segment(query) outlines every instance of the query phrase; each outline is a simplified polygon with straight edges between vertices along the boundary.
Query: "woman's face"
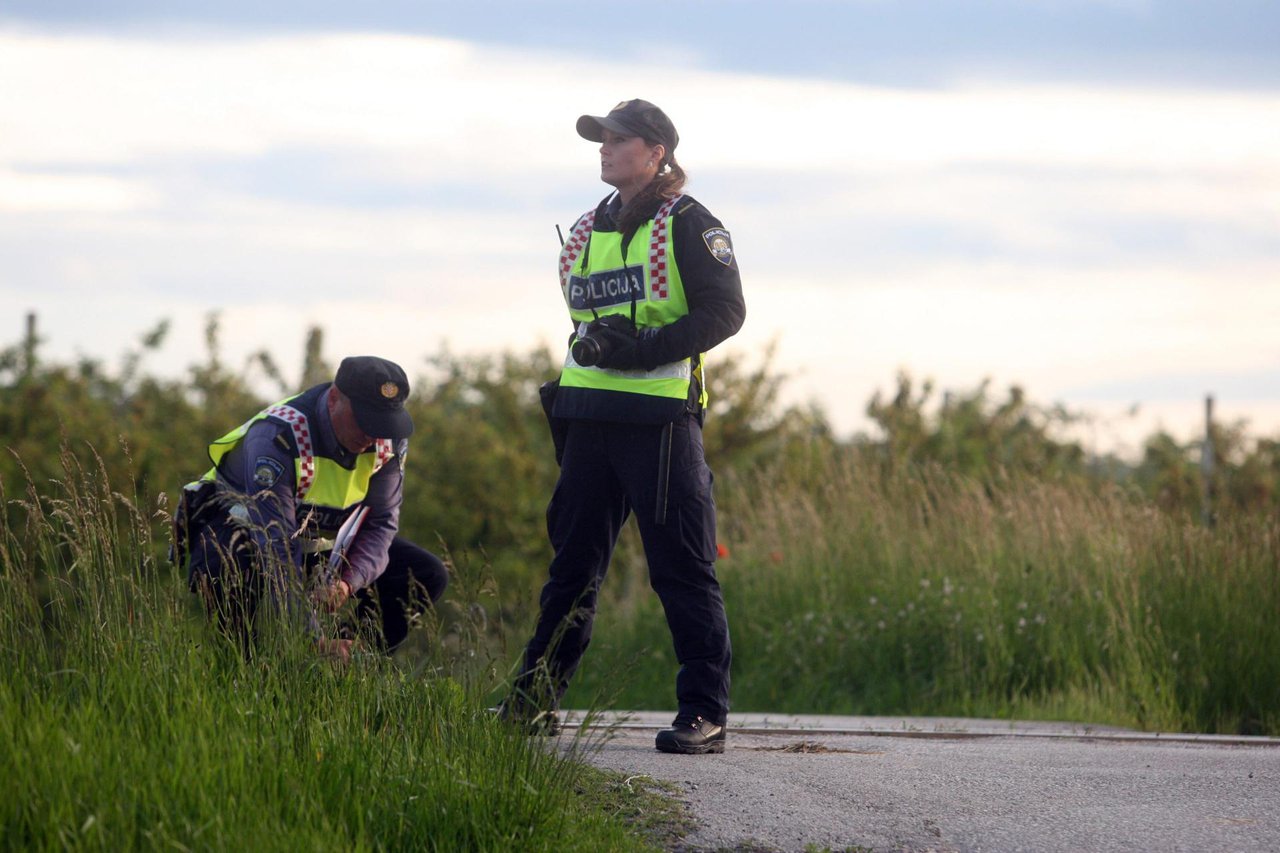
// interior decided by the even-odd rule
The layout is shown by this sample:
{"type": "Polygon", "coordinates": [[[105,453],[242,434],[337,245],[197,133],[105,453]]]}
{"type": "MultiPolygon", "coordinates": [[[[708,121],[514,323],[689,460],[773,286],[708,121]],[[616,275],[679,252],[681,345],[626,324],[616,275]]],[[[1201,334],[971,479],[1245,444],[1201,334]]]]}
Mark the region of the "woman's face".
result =
{"type": "Polygon", "coordinates": [[[663,150],[663,145],[650,146],[640,136],[623,136],[605,129],[600,149],[601,163],[601,180],[617,188],[625,198],[631,193],[643,187],[656,175],[663,150]]]}

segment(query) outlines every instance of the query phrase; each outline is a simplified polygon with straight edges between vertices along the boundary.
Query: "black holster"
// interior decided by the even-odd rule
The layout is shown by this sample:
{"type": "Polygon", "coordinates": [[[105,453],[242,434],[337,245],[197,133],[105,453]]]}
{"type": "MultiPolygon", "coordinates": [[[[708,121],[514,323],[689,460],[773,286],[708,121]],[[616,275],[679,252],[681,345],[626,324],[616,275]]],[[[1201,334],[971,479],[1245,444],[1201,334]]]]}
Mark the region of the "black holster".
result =
{"type": "Polygon", "coordinates": [[[540,402],[547,420],[553,444],[556,463],[560,465],[563,457],[569,426],[569,420],[553,416],[553,407],[559,384],[557,379],[542,384],[539,389],[540,402]]]}
{"type": "Polygon", "coordinates": [[[184,486],[179,492],[172,520],[172,535],[169,553],[170,562],[177,567],[187,567],[191,540],[206,515],[210,500],[216,489],[215,482],[201,480],[184,486]]]}

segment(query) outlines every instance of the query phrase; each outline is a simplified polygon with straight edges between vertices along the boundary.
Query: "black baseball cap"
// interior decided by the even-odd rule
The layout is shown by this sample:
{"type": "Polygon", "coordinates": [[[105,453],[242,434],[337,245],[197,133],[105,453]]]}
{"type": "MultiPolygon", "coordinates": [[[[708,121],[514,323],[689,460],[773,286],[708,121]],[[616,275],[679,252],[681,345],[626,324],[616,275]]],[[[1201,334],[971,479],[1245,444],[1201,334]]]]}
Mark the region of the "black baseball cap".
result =
{"type": "Polygon", "coordinates": [[[584,115],[577,120],[576,129],[579,135],[588,140],[596,142],[603,142],[603,131],[607,129],[625,136],[639,136],[648,140],[664,144],[669,154],[678,146],[679,137],[672,122],[662,110],[650,102],[639,99],[631,99],[618,104],[604,117],[584,115]]]}
{"type": "Polygon", "coordinates": [[[403,408],[410,391],[406,374],[400,366],[388,360],[374,356],[353,356],[342,359],[333,384],[349,398],[358,426],[369,436],[375,438],[400,439],[409,437],[415,431],[411,415],[403,408]]]}

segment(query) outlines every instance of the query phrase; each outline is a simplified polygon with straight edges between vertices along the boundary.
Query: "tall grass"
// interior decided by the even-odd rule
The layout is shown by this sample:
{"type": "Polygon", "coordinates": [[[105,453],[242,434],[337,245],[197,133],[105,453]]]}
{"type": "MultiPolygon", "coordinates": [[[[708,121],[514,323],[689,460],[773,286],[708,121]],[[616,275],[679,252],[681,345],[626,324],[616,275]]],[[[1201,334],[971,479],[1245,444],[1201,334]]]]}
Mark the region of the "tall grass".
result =
{"type": "Polygon", "coordinates": [[[84,469],[66,453],[67,478],[54,486],[57,497],[4,496],[26,505],[25,526],[0,532],[0,757],[0,847],[8,849],[114,849],[372,850],[565,850],[640,849],[642,844],[580,794],[584,767],[506,729],[478,710],[482,685],[463,685],[380,657],[361,657],[345,668],[317,658],[304,639],[268,632],[252,662],[209,628],[173,570],[155,557],[154,524],[129,497],[114,493],[99,470],[84,469]]]}
{"type": "MultiPolygon", "coordinates": [[[[721,538],[730,555],[719,563],[734,643],[734,709],[744,711],[1028,717],[1126,725],[1153,730],[1280,734],[1280,521],[1272,517],[1224,518],[1214,530],[1160,511],[1118,490],[1009,477],[985,484],[934,468],[889,471],[860,455],[819,458],[790,478],[771,471],[730,485],[738,512],[721,517],[721,538]]],[[[675,665],[662,612],[651,594],[638,603],[605,602],[578,689],[586,696],[622,667],[629,675],[617,700],[625,707],[675,707],[672,686],[675,665]]]]}

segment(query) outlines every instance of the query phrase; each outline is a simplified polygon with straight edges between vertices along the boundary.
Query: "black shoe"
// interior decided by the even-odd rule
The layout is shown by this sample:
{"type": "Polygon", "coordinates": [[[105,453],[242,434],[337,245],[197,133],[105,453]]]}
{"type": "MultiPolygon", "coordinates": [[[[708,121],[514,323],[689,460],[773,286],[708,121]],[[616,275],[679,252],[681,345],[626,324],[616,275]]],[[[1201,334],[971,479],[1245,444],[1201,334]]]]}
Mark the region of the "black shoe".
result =
{"type": "Polygon", "coordinates": [[[671,728],[660,730],[656,737],[655,746],[661,752],[689,754],[724,753],[726,738],[726,730],[724,726],[713,723],[698,715],[689,715],[681,714],[676,717],[671,728]]]}
{"type": "Polygon", "coordinates": [[[560,734],[562,727],[557,712],[553,710],[542,711],[515,702],[505,701],[488,710],[504,722],[509,724],[528,735],[552,736],[560,734]]]}

